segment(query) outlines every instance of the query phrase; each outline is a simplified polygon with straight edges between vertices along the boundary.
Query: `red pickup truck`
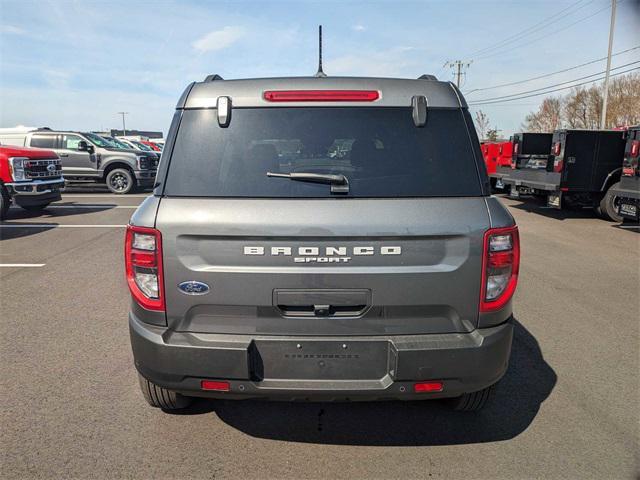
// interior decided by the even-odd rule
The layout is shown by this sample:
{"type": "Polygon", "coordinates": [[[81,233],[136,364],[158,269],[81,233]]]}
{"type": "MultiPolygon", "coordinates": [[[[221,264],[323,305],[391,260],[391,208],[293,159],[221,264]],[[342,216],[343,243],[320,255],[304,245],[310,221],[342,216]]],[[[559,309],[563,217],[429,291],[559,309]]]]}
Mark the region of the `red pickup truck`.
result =
{"type": "Polygon", "coordinates": [[[64,187],[64,181],[60,159],[54,151],[40,149],[8,146],[0,146],[0,219],[4,221],[12,201],[28,211],[39,211],[45,208],[52,202],[60,200],[61,196],[60,190],[64,187]]]}

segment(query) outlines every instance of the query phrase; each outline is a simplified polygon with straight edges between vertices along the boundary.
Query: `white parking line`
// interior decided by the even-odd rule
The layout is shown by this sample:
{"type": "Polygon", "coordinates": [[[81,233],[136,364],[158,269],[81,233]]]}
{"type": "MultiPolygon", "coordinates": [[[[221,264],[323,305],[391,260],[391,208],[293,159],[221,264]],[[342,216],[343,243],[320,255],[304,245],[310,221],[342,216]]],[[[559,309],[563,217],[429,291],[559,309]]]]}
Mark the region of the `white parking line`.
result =
{"type": "Polygon", "coordinates": [[[17,224],[0,224],[0,228],[122,228],[126,227],[126,224],[113,224],[93,225],[89,225],[57,224],[17,224]]]}
{"type": "MultiPolygon", "coordinates": [[[[46,207],[47,211],[49,209],[135,209],[139,206],[126,206],[107,204],[100,205],[96,204],[94,205],[50,205],[46,207]]],[[[17,209],[21,207],[18,206],[12,206],[11,208],[17,209]]]]}
{"type": "Polygon", "coordinates": [[[129,198],[145,198],[152,195],[151,194],[147,195],[143,194],[128,194],[124,195],[112,194],[68,194],[63,193],[62,196],[63,200],[65,198],[122,198],[120,199],[129,198]]]}
{"type": "Polygon", "coordinates": [[[21,268],[39,267],[43,267],[47,264],[0,264],[0,268],[4,267],[21,268]]]}

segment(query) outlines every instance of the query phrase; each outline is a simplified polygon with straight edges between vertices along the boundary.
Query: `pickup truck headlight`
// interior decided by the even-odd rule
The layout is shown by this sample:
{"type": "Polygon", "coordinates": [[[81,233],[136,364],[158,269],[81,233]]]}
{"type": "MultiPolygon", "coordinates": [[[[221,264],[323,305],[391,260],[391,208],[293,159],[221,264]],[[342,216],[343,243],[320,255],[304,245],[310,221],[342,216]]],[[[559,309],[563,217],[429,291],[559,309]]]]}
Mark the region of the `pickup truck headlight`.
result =
{"type": "Polygon", "coordinates": [[[11,174],[14,181],[23,181],[28,180],[26,176],[24,168],[24,164],[25,158],[19,157],[15,158],[10,158],[9,163],[11,170],[11,174]]]}
{"type": "Polygon", "coordinates": [[[137,156],[137,160],[139,169],[142,170],[147,170],[152,168],[153,166],[153,159],[152,157],[144,156],[137,156]]]}

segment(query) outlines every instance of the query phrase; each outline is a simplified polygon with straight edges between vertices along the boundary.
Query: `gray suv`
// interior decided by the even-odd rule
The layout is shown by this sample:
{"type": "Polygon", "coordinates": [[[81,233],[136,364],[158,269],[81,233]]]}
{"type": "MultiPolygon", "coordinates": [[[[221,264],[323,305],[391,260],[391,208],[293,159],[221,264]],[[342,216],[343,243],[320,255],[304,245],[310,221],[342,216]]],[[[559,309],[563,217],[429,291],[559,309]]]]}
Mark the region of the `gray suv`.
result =
{"type": "Polygon", "coordinates": [[[143,394],[150,404],[167,410],[187,407],[193,396],[231,399],[254,398],[321,401],[448,398],[457,410],[475,410],[483,406],[495,384],[507,370],[512,340],[512,299],[518,278],[519,236],[512,216],[491,194],[478,140],[465,100],[455,86],[426,75],[416,80],[368,78],[290,78],[230,80],[212,76],[188,86],[177,104],[154,191],[132,216],[125,240],[126,274],[132,298],[129,322],[133,353],[143,394]]]}
{"type": "Polygon", "coordinates": [[[62,131],[56,131],[46,128],[18,135],[11,135],[10,143],[15,144],[17,139],[20,145],[43,148],[55,151],[61,159],[64,178],[73,181],[89,181],[105,183],[111,192],[118,194],[124,194],[132,192],[138,187],[153,187],[160,156],[154,152],[143,152],[131,149],[123,149],[115,143],[93,133],[62,131]]]}

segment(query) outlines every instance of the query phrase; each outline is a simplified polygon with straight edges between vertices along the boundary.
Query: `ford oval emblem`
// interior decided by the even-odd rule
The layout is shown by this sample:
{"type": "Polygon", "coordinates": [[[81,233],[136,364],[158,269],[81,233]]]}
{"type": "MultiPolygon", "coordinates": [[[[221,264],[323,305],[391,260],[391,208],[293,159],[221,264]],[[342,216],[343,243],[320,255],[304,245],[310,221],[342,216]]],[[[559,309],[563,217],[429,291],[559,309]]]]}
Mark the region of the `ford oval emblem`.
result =
{"type": "Polygon", "coordinates": [[[195,281],[186,281],[179,284],[178,287],[182,293],[189,295],[203,295],[209,293],[209,286],[203,282],[195,281]]]}

